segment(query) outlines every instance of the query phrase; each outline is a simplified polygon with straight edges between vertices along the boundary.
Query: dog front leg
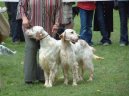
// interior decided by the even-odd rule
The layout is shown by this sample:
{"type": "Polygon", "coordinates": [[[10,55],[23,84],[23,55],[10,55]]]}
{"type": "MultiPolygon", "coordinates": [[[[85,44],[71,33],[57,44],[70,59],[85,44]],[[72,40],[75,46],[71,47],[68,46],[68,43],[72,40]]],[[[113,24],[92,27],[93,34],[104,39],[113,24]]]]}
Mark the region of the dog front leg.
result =
{"type": "Polygon", "coordinates": [[[87,62],[87,66],[90,71],[90,75],[88,81],[92,81],[93,80],[94,72],[94,67],[92,61],[93,60],[89,60],[89,62],[87,62]]]}
{"type": "Polygon", "coordinates": [[[51,69],[53,70],[50,70],[49,83],[49,87],[52,87],[55,77],[56,73],[56,69],[51,69]]]}
{"type": "Polygon", "coordinates": [[[68,85],[68,69],[69,69],[67,65],[64,65],[63,68],[64,80],[64,84],[67,85],[68,85]]]}
{"type": "Polygon", "coordinates": [[[72,68],[73,78],[73,86],[76,86],[77,84],[77,78],[79,77],[78,72],[78,63],[75,63],[72,68]]]}
{"type": "Polygon", "coordinates": [[[44,86],[47,87],[48,87],[49,83],[49,73],[48,73],[44,70],[45,82],[44,86]]]}

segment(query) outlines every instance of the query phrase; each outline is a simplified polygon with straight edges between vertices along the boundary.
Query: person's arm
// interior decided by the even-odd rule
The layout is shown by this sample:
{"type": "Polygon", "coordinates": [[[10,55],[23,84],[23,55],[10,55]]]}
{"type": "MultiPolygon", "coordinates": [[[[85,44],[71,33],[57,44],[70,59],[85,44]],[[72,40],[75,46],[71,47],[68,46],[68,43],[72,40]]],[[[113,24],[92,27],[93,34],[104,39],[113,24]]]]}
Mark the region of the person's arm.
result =
{"type": "Polygon", "coordinates": [[[55,24],[53,25],[52,32],[55,33],[56,33],[58,29],[60,24],[61,24],[62,20],[62,4],[61,0],[60,0],[55,4],[57,4],[56,11],[57,9],[55,19],[55,24]]]}
{"type": "Polygon", "coordinates": [[[17,19],[22,19],[22,23],[25,28],[31,27],[30,26],[29,21],[27,17],[27,12],[28,0],[20,0],[18,6],[17,15],[17,19]]]}

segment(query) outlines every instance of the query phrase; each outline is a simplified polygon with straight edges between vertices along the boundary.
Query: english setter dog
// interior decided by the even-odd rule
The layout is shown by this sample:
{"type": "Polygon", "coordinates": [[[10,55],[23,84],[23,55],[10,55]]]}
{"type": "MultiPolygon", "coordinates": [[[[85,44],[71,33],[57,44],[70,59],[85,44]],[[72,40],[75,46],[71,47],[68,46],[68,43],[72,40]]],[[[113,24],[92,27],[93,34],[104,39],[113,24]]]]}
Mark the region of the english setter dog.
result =
{"type": "Polygon", "coordinates": [[[69,68],[72,73],[73,81],[73,86],[77,85],[78,69],[78,63],[76,59],[76,55],[74,50],[74,46],[75,47],[73,43],[77,42],[79,38],[78,34],[73,30],[71,29],[67,29],[60,35],[61,41],[60,56],[62,68],[63,68],[64,76],[64,82],[67,86],[68,84],[68,76],[69,68]]]}
{"type": "Polygon", "coordinates": [[[83,76],[86,69],[87,67],[90,71],[89,81],[92,81],[93,79],[94,68],[93,63],[93,59],[105,59],[103,58],[98,56],[93,53],[94,50],[96,50],[92,47],[88,45],[88,43],[83,40],[79,39],[78,41],[78,36],[74,30],[72,29],[66,29],[61,35],[61,37],[60,35],[62,41],[61,54],[60,56],[61,60],[62,63],[64,68],[65,81],[66,85],[68,81],[67,78],[68,71],[67,73],[68,67],[65,65],[71,65],[73,69],[73,74],[75,81],[74,79],[73,85],[76,85],[75,80],[79,80],[83,80],[83,76]],[[77,66],[79,66],[78,71],[78,75],[77,72],[77,66]],[[75,78],[75,76],[77,76],[76,79],[75,78]],[[76,68],[75,66],[76,64],[76,68]]]}
{"type": "Polygon", "coordinates": [[[55,76],[57,72],[58,64],[60,64],[60,58],[59,54],[60,50],[60,40],[56,40],[49,35],[44,29],[43,27],[39,26],[35,26],[31,28],[26,30],[26,34],[32,38],[37,39],[38,36],[39,38],[41,34],[42,38],[40,41],[39,57],[39,63],[44,72],[45,78],[45,82],[44,86],[47,87],[52,87],[53,85],[53,81],[54,83],[55,76]]]}

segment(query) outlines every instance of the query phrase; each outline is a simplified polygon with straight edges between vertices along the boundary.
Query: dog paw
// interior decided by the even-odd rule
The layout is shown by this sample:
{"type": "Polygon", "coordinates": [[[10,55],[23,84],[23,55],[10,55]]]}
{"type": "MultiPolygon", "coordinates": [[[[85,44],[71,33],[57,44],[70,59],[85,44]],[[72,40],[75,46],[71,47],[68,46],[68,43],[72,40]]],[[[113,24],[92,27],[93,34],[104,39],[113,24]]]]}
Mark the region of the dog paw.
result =
{"type": "Polygon", "coordinates": [[[77,86],[77,83],[74,82],[72,85],[73,86],[77,86]]]}
{"type": "Polygon", "coordinates": [[[44,87],[48,88],[52,87],[52,84],[48,84],[48,85],[44,87]]]}
{"type": "Polygon", "coordinates": [[[93,81],[93,79],[89,78],[91,79],[86,80],[89,82],[93,81]]]}
{"type": "Polygon", "coordinates": [[[68,85],[68,82],[64,82],[65,85],[68,85]]]}

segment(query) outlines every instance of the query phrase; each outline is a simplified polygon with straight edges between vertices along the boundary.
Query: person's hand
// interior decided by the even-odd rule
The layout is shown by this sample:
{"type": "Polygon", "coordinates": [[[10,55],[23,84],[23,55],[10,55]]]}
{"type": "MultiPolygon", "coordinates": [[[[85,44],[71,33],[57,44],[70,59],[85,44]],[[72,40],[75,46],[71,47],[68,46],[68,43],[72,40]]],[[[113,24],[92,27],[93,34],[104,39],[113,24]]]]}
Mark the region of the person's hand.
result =
{"type": "Polygon", "coordinates": [[[59,25],[55,24],[54,26],[53,24],[52,33],[54,34],[58,31],[59,25]]]}
{"type": "Polygon", "coordinates": [[[28,19],[25,15],[22,19],[23,21],[22,22],[23,26],[27,29],[30,28],[30,24],[28,19]]]}
{"type": "Polygon", "coordinates": [[[36,38],[35,38],[37,41],[43,39],[43,35],[42,32],[37,32],[36,34],[36,38]]]}

